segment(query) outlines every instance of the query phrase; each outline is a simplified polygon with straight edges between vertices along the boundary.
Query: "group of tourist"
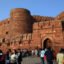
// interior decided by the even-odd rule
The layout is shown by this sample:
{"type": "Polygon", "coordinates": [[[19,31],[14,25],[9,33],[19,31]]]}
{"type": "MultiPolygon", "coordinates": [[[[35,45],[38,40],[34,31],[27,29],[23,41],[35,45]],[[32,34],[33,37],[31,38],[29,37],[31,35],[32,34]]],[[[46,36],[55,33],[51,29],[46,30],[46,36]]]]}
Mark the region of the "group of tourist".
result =
{"type": "Polygon", "coordinates": [[[64,64],[64,49],[62,48],[61,47],[60,51],[55,55],[54,49],[53,51],[51,47],[47,47],[49,48],[45,48],[41,49],[40,55],[41,61],[42,64],[64,64]]]}
{"type": "Polygon", "coordinates": [[[30,50],[24,49],[25,50],[19,49],[9,49],[5,52],[7,53],[3,53],[3,52],[0,48],[0,64],[21,64],[22,62],[22,58],[28,56],[39,56],[41,60],[41,64],[55,64],[54,62],[55,60],[56,64],[63,64],[64,64],[64,49],[62,47],[60,50],[57,54],[57,56],[55,53],[53,49],[51,49],[53,48],[49,46],[49,47],[41,49],[35,49],[28,51],[30,50]]]}
{"type": "Polygon", "coordinates": [[[22,60],[22,51],[19,49],[15,50],[15,49],[10,50],[12,49],[8,49],[8,50],[5,55],[2,51],[1,49],[0,52],[0,64],[21,64],[22,60]]]}
{"type": "Polygon", "coordinates": [[[53,53],[53,49],[52,51],[51,47],[47,48],[45,48],[41,49],[40,56],[42,63],[43,64],[53,64],[54,57],[53,53]]]}

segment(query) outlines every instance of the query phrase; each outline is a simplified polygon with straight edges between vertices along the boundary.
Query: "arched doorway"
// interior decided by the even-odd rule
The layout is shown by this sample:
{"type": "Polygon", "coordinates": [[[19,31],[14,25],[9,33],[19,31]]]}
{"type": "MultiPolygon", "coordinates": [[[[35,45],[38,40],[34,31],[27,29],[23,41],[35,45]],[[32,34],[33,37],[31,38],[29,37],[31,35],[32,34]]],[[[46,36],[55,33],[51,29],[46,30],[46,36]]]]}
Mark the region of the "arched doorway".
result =
{"type": "Polygon", "coordinates": [[[43,41],[42,45],[43,43],[43,48],[45,48],[52,47],[52,43],[51,39],[47,38],[43,41]]]}

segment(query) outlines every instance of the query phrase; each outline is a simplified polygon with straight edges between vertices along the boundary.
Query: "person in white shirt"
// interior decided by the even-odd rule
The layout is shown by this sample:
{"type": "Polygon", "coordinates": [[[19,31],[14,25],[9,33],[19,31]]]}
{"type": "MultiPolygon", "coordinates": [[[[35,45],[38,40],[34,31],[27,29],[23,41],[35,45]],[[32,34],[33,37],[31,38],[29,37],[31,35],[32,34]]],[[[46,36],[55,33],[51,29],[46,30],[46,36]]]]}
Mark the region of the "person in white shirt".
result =
{"type": "Polygon", "coordinates": [[[18,55],[16,53],[15,55],[15,50],[13,50],[11,55],[10,56],[10,63],[13,64],[17,64],[18,55]]]}
{"type": "Polygon", "coordinates": [[[35,52],[34,51],[34,50],[31,51],[32,55],[33,57],[35,52]]]}
{"type": "Polygon", "coordinates": [[[56,59],[57,57],[57,63],[59,64],[63,64],[64,62],[64,49],[61,48],[60,52],[58,53],[56,59]]]}
{"type": "Polygon", "coordinates": [[[35,48],[35,56],[37,56],[38,52],[37,48],[36,50],[35,48]]]}
{"type": "Polygon", "coordinates": [[[42,64],[45,64],[44,60],[44,56],[46,51],[46,49],[41,49],[40,56],[42,64]]]}

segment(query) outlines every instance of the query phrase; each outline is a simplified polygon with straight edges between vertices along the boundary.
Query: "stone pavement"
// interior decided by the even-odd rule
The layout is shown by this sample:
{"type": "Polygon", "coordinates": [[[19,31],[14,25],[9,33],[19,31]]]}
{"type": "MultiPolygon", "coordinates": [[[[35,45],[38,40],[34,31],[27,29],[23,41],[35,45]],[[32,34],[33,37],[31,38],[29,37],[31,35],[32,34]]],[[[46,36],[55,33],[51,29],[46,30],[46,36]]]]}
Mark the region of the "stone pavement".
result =
{"type": "Polygon", "coordinates": [[[25,57],[27,58],[23,58],[22,64],[41,64],[40,58],[38,57],[25,57]]]}
{"type": "MultiPolygon", "coordinates": [[[[23,60],[21,64],[41,64],[41,61],[39,57],[26,57],[24,58],[23,59],[23,60]]],[[[57,64],[54,60],[53,64],[57,64]]]]}

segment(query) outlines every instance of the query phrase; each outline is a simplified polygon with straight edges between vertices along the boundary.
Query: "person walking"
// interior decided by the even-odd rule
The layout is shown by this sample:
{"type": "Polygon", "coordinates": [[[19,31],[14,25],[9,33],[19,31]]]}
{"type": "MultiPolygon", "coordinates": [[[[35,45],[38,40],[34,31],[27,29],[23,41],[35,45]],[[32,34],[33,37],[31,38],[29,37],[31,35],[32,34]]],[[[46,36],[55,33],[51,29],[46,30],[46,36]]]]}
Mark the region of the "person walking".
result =
{"type": "Polygon", "coordinates": [[[59,53],[57,55],[57,63],[60,64],[64,64],[64,50],[62,48],[59,53]]]}
{"type": "Polygon", "coordinates": [[[17,53],[16,55],[15,50],[12,50],[12,52],[10,56],[10,64],[18,64],[17,60],[18,58],[17,53]]]}
{"type": "Polygon", "coordinates": [[[32,56],[34,56],[35,52],[34,53],[34,48],[31,52],[32,56]]]}
{"type": "Polygon", "coordinates": [[[22,53],[21,49],[18,49],[18,53],[17,51],[18,57],[18,64],[21,64],[22,60],[22,53]]]}
{"type": "Polygon", "coordinates": [[[35,56],[37,56],[38,52],[37,48],[36,50],[35,48],[35,56]]]}
{"type": "Polygon", "coordinates": [[[40,55],[41,61],[42,64],[45,64],[44,57],[45,53],[45,49],[43,49],[45,48],[41,49],[40,55]]]}
{"type": "Polygon", "coordinates": [[[11,49],[8,49],[8,50],[5,57],[5,64],[10,64],[10,57],[11,49]]]}
{"type": "Polygon", "coordinates": [[[0,48],[0,64],[5,64],[5,56],[2,50],[0,48]]]}
{"type": "Polygon", "coordinates": [[[51,48],[52,47],[48,47],[46,52],[45,53],[46,58],[47,62],[47,64],[53,64],[54,57],[53,52],[51,48]]]}

